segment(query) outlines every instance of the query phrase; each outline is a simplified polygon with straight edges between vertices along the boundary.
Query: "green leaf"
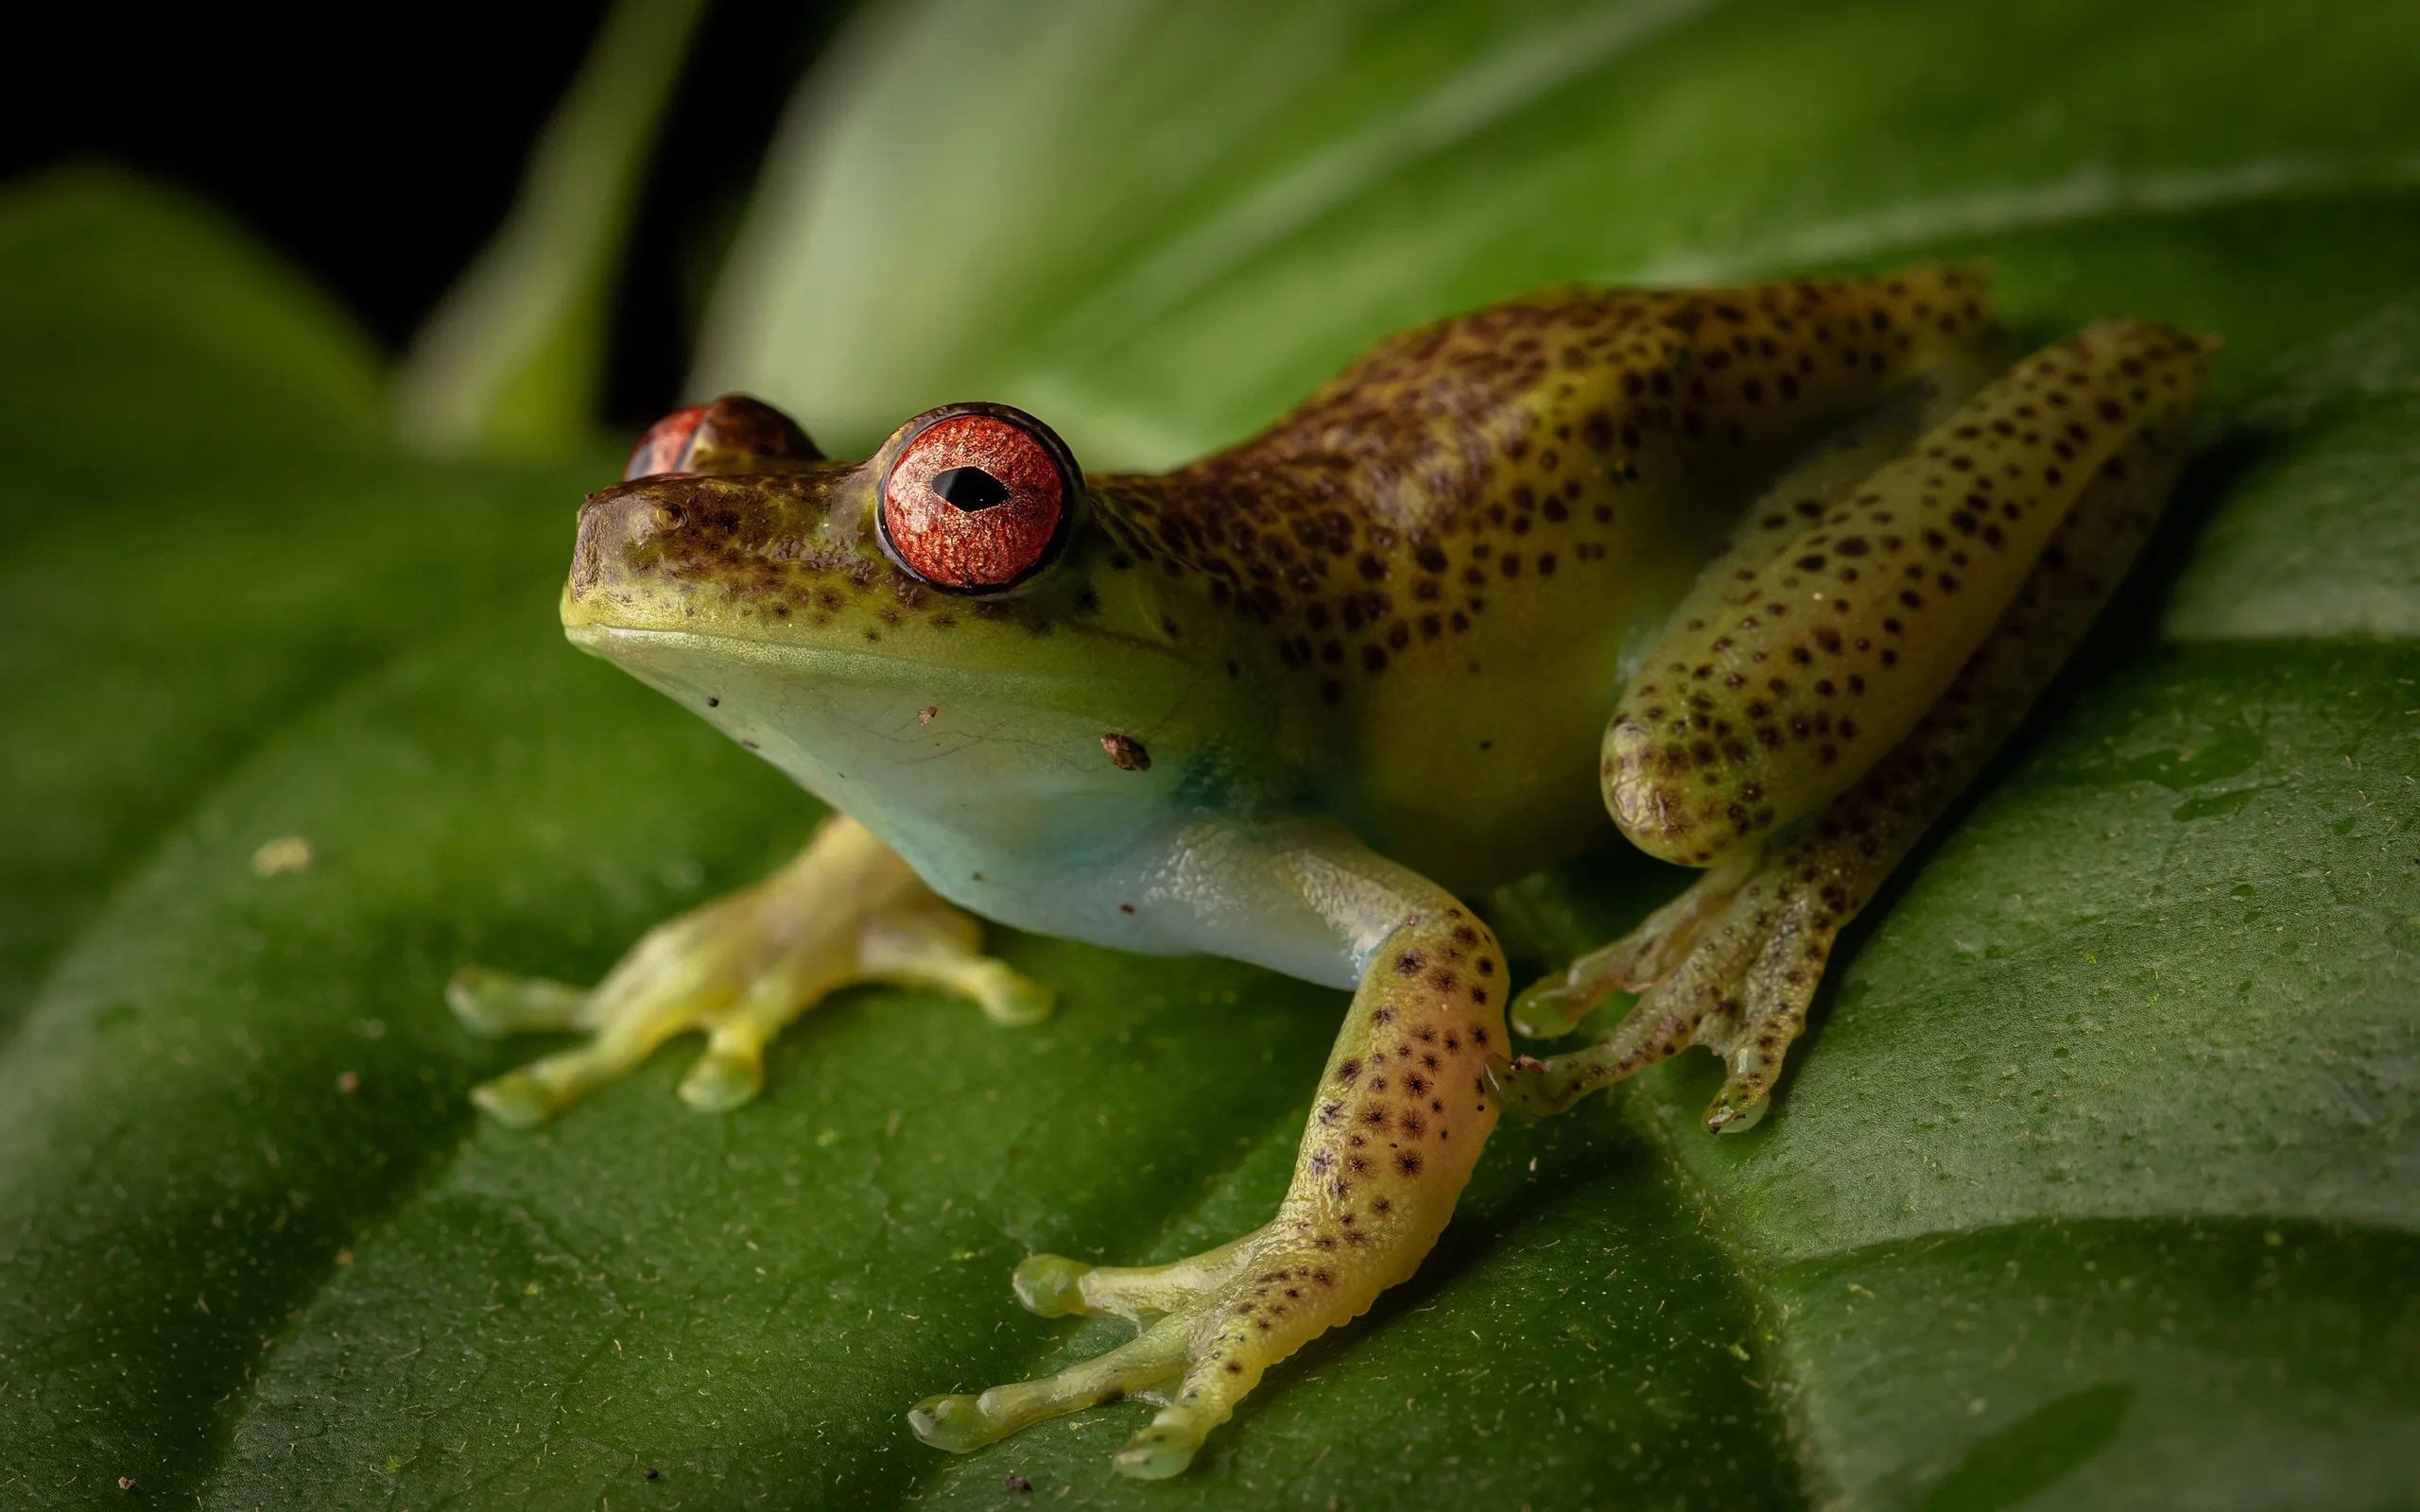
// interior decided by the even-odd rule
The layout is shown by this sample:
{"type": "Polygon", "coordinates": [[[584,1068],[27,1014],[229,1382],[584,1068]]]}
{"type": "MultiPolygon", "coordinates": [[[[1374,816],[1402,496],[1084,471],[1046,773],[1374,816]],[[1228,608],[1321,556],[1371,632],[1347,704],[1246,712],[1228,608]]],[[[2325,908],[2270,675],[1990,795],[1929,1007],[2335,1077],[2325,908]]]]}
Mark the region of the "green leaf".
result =
{"type": "MultiPolygon", "coordinates": [[[[372,343],[341,321],[331,301],[298,283],[207,209],[164,191],[140,189],[108,170],[60,171],[18,187],[0,207],[0,256],[11,276],[0,285],[0,352],[5,352],[8,402],[0,406],[0,443],[9,456],[104,484],[156,471],[184,475],[275,446],[308,453],[357,448],[378,431],[384,383],[372,343]]],[[[39,525],[38,506],[26,488],[2,494],[12,526],[39,525]]]]}
{"type": "Polygon", "coordinates": [[[406,437],[437,451],[560,452],[588,441],[602,390],[614,293],[658,129],[705,0],[618,0],[607,16],[586,61],[532,150],[519,198],[501,231],[418,333],[398,386],[398,419],[406,437]]]}
{"type": "Polygon", "coordinates": [[[868,448],[915,410],[981,391],[1043,414],[1093,467],[1165,466],[1264,424],[1374,340],[1406,325],[1559,280],[1708,279],[1978,253],[1998,265],[2006,305],[2047,328],[2108,309],[2213,325],[2232,342],[2224,390],[2236,393],[2265,359],[2403,288],[2419,174],[2406,13],[2357,0],[2290,9],[2255,3],[1943,5],[1868,0],[1815,6],[1676,0],[1294,4],[1018,8],[933,0],[873,21],[794,115],[711,318],[696,388],[748,387],[791,408],[830,445],[868,448]]]}
{"type": "MultiPolygon", "coordinates": [[[[810,806],[698,720],[562,643],[551,614],[573,502],[614,463],[434,465],[382,441],[368,346],[309,292],[194,209],[119,180],[53,180],[0,201],[0,418],[12,456],[0,499],[0,1502],[78,1506],[139,1487],[207,1505],[1000,1504],[1014,1472],[1048,1505],[2386,1505],[2420,1479],[2420,1327],[2411,1121],[2420,1103],[2420,538],[2411,527],[2411,408],[2420,388],[2420,103],[2403,84],[2409,26],[2389,8],[1691,5],[1007,10],[967,3],[873,13],[841,49],[774,169],[700,374],[790,401],[830,445],[863,445],[922,404],[984,393],[1036,407],[1093,462],[1161,461],[1241,434],[1388,328],[1552,278],[1729,275],[1986,254],[2029,333],[2128,310],[2226,335],[2213,425],[2158,551],[2019,743],[1858,928],[1764,1126],[1721,1142],[1695,1130],[1713,1068],[1695,1057],[1491,1148],[1455,1226],[1418,1277],[1271,1375],[1185,1479],[1130,1486],[1106,1463],[1144,1408],[1102,1408],[954,1460],[914,1443],[900,1416],[918,1396],[1051,1368],[1120,1335],[1016,1311],[1005,1277],[1029,1247],[1136,1262],[1176,1257],[1258,1222],[1278,1194],[1340,996],[1223,962],[1149,960],[1011,936],[1004,953],[1063,994],[1059,1017],[1022,1031],[921,994],[850,993],[784,1038],[759,1105],[706,1118],[678,1103],[679,1047],[535,1136],[480,1124],[464,1092],[523,1054],[457,1030],[438,994],[465,959],[585,979],[656,918],[760,873],[806,833],[810,806]],[[307,839],[309,869],[261,875],[260,846],[307,839]]],[[[1542,938],[1601,939],[1670,888],[1673,874],[1608,856],[1508,898],[1542,938]]]]}

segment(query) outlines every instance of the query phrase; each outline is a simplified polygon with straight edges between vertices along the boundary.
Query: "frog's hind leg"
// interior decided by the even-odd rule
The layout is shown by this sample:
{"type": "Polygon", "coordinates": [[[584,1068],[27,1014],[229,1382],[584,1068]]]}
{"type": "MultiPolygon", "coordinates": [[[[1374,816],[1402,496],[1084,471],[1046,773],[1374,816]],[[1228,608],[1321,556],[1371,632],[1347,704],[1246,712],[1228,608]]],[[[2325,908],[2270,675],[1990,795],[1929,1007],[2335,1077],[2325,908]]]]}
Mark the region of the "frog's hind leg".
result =
{"type": "Polygon", "coordinates": [[[1099,1359],[1048,1378],[924,1400],[909,1414],[924,1441],[956,1452],[978,1448],[1045,1418],[1150,1390],[1163,1407],[1115,1458],[1122,1473],[1150,1480],[1177,1474],[1268,1369],[1322,1332],[1360,1315],[1383,1289],[1408,1278],[1436,1242],[1497,1115],[1483,1068],[1503,1052],[1503,957],[1486,928],[1440,890],[1349,845],[1323,842],[1329,848],[1274,855],[1270,871],[1291,873],[1291,883],[1359,938],[1360,984],[1321,1077],[1288,1191],[1272,1220],[1241,1239],[1172,1264],[1143,1268],[1097,1267],[1050,1254],[1031,1257],[1016,1270],[1015,1288],[1026,1305],[1046,1314],[1111,1314],[1150,1321],[1137,1339],[1099,1359]]]}
{"type": "MultiPolygon", "coordinates": [[[[1672,618],[1683,626],[1721,612],[1745,576],[1766,569],[1821,517],[1926,433],[1948,421],[1990,377],[1998,344],[1995,334],[1943,352],[1923,378],[1891,394],[1863,416],[1842,426],[1781,476],[1742,513],[1726,552],[1708,567],[1672,618]]],[[[1540,982],[1522,994],[1510,1014],[1514,1031],[1530,1038],[1555,1038],[1569,1032],[1610,990],[1638,991],[1669,976],[1725,918],[1731,902],[1754,873],[1759,852],[1749,847],[1717,862],[1697,882],[1623,937],[1573,962],[1562,977],[1540,982]]]]}
{"type": "Polygon", "coordinates": [[[1851,568],[1850,593],[1884,600],[1877,612],[1835,616],[1851,628],[1826,640],[1824,620],[1744,646],[1738,620],[1772,619],[1771,604],[1750,604],[1726,625],[1684,624],[1678,639],[1710,638],[1716,644],[1670,658],[1673,687],[1645,690],[1649,710],[1623,712],[1649,725],[1681,703],[1679,761],[1636,760],[1609,733],[1608,781],[1630,781],[1634,806],[1661,838],[1693,846],[1727,824],[1734,833],[1692,914],[1685,949],[1642,950],[1634,936],[1524,995],[1514,1019],[1565,1024],[1617,988],[1646,989],[1630,1014],[1606,1040],[1576,1053],[1518,1062],[1500,1077],[1503,1101],[1518,1113],[1547,1113],[1695,1042],[1725,1056],[1731,1074],[1706,1115],[1709,1129],[1738,1131],[1754,1125],[1805,1017],[1837,936],[2008,735],[2074,648],[2150,534],[2183,460],[2212,344],[2133,322],[2093,329],[1995,386],[1928,438],[1916,457],[1878,473],[1857,502],[1867,520],[1829,512],[1789,561],[1815,595],[1842,591],[1842,575],[1817,576],[1827,561],[1851,568]],[[1879,685],[1903,663],[1946,653],[1960,658],[1938,696],[1926,696],[1902,736],[1841,790],[1791,812],[1752,813],[1769,782],[1779,794],[1820,792],[1849,720],[1793,712],[1808,728],[1757,747],[1768,759],[1726,771],[1727,723],[1768,720],[1792,682],[1807,682],[1820,710],[1840,685],[1879,685]],[[1956,593],[1977,559],[2006,549],[2032,508],[2054,513],[2011,593],[1966,648],[1923,644],[1927,604],[1956,593]],[[1730,709],[1721,678],[1697,678],[1692,667],[1756,664],[1771,679],[1730,709]],[[1996,496],[1973,486],[1988,468],[2003,485],[1996,496]],[[1770,841],[1759,834],[1804,815],[1804,821],[1770,841]],[[1635,970],[1651,956],[1665,973],[1635,970]]]}
{"type": "Polygon", "coordinates": [[[586,1042],[539,1059],[474,1090],[474,1101],[505,1123],[540,1123],[590,1091],[631,1071],[673,1034],[704,1031],[708,1047],[682,1082],[683,1099],[700,1109],[720,1110],[747,1102],[762,1089],[762,1050],[792,1020],[839,987],[869,980],[936,988],[972,999],[999,1022],[1028,1023],[1048,1013],[1048,993],[979,953],[979,927],[929,892],[900,858],[851,819],[835,816],[795,859],[764,882],[716,901],[649,931],[593,990],[466,967],[448,984],[447,1001],[466,1024],[492,1037],[544,1029],[586,1032],[586,1042]]]}

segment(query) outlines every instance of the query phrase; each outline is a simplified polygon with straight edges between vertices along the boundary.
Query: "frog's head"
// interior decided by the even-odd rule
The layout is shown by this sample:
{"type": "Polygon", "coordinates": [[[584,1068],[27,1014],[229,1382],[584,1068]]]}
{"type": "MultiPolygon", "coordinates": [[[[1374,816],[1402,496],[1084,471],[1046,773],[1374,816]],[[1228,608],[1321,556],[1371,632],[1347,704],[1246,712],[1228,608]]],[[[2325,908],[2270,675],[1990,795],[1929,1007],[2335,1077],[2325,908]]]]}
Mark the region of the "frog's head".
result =
{"type": "Polygon", "coordinates": [[[1061,792],[1103,816],[1173,784],[1211,735],[1235,731],[1233,668],[1219,647],[1227,627],[1162,574],[1141,570],[1115,500],[1083,476],[1065,445],[1038,419],[998,404],[953,404],[915,417],[864,462],[826,459],[785,416],[736,395],[670,416],[638,445],[624,482],[586,500],[561,610],[569,636],[687,704],[881,833],[880,813],[915,811],[957,824],[998,821],[1001,806],[1061,792]]]}
{"type": "Polygon", "coordinates": [[[914,418],[862,464],[827,460],[796,423],[764,403],[735,394],[675,413],[651,428],[631,453],[621,485],[590,496],[581,511],[574,571],[563,596],[564,624],[722,633],[789,644],[882,643],[883,629],[846,610],[863,599],[880,624],[897,629],[912,615],[964,620],[951,606],[982,604],[983,618],[1019,618],[1011,607],[1053,597],[1035,581],[1063,559],[1091,500],[1066,446],[1037,419],[1003,405],[952,404],[914,418]]]}

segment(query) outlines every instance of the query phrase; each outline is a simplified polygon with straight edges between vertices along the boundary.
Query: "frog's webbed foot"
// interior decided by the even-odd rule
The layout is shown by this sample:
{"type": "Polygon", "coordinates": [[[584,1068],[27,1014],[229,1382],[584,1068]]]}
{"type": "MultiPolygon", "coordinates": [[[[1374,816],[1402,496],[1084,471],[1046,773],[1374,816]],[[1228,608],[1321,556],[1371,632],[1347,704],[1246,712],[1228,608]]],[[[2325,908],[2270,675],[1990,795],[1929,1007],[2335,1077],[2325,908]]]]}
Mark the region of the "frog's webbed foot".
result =
{"type": "Polygon", "coordinates": [[[1145,1324],[1136,1339],[1052,1376],[996,1387],[976,1395],[941,1395],[918,1403],[908,1416],[912,1429],[926,1444],[958,1453],[979,1448],[1048,1418],[1139,1395],[1161,1403],[1161,1411],[1115,1455],[1115,1468],[1135,1479],[1162,1479],[1178,1474],[1268,1367],[1337,1322],[1332,1296],[1353,1281],[1349,1263],[1283,1218],[1248,1237],[1167,1266],[1132,1268],[1089,1266],[1056,1255],[1035,1255],[1017,1267],[1013,1282],[1021,1301],[1045,1315],[1114,1314],[1145,1324]]]}
{"type": "Polygon", "coordinates": [[[493,1037],[538,1030],[585,1032],[586,1042],[532,1062],[474,1090],[474,1101],[503,1122],[525,1126],[545,1120],[586,1092],[631,1071],[670,1036],[690,1029],[707,1034],[708,1047],[681,1083],[683,1100],[703,1110],[724,1110],[751,1100],[762,1088],[762,1050],[788,1022],[840,987],[872,981],[940,989],[971,999],[1003,1024],[1033,1022],[1050,1011],[1048,991],[981,954],[979,925],[928,891],[901,860],[854,821],[835,816],[799,856],[769,879],[667,921],[643,936],[593,990],[466,966],[447,984],[447,1003],[470,1028],[493,1037]]]}
{"type": "Polygon", "coordinates": [[[919,1402],[909,1421],[924,1442],[956,1452],[977,1449],[1046,1418],[1140,1394],[1163,1405],[1115,1456],[1116,1469],[1133,1478],[1175,1476],[1267,1370],[1323,1332],[1358,1316],[1383,1289],[1409,1276],[1433,1245],[1497,1116],[1482,1071],[1502,1046],[1500,953],[1478,921],[1448,900],[1409,919],[1378,944],[1321,1080],[1288,1192],[1272,1222],[1240,1239],[1172,1264],[1139,1268],[1099,1267],[1047,1254],[1028,1258],[1013,1277],[1020,1300],[1042,1314],[1109,1314],[1145,1322],[1139,1337],[1097,1358],[1049,1377],[919,1402]]]}
{"type": "Polygon", "coordinates": [[[1564,972],[1538,980],[1517,996],[1507,1014],[1512,1030],[1526,1038],[1550,1040],[1569,1033],[1614,990],[1639,992],[1670,976],[1724,917],[1729,904],[1754,873],[1756,854],[1752,850],[1705,872],[1688,888],[1619,939],[1576,959],[1564,972]]]}
{"type": "Polygon", "coordinates": [[[1802,842],[1715,870],[1630,935],[1523,993],[1512,1011],[1526,1033],[1561,1033],[1616,990],[1637,991],[1640,998],[1616,1027],[1585,1049],[1542,1058],[1524,1057],[1490,1071],[1505,1108],[1514,1116],[1535,1118],[1561,1111],[1583,1096],[1693,1045],[1705,1045],[1728,1060],[1731,1074],[1705,1116],[1714,1132],[1743,1132],[1760,1120],[1788,1047],[1799,1035],[1836,934],[1855,912],[1839,868],[1826,864],[1823,845],[1802,842]]]}

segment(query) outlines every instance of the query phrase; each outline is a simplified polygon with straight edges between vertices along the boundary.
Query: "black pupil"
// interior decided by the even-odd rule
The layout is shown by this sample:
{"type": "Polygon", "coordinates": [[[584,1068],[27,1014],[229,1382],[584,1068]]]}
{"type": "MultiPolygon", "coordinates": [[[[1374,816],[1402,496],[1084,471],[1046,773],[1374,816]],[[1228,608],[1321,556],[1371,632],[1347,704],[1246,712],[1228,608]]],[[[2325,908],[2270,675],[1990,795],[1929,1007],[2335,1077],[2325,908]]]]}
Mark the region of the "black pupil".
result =
{"type": "Polygon", "coordinates": [[[929,486],[933,493],[960,510],[973,512],[994,507],[1008,501],[1010,490],[996,478],[979,467],[965,466],[946,470],[934,475],[929,486]]]}

